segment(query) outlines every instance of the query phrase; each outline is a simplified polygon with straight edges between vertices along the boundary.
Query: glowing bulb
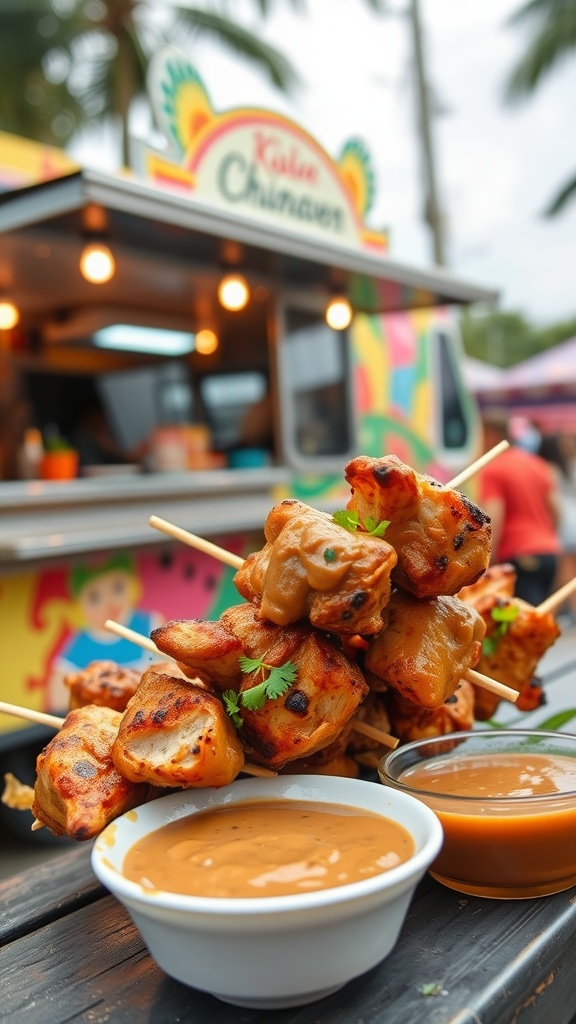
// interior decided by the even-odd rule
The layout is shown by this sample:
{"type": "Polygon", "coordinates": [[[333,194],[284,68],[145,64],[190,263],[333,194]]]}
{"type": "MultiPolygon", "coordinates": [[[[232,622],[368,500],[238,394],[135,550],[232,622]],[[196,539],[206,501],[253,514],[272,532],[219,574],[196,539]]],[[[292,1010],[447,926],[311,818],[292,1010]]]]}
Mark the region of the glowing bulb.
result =
{"type": "Polygon", "coordinates": [[[114,276],[116,268],[115,260],[111,251],[108,246],[100,242],[92,242],[85,246],[81,255],[80,262],[80,270],[85,279],[91,283],[98,284],[107,282],[114,276]]]}
{"type": "Polygon", "coordinates": [[[2,300],[0,303],[0,330],[10,330],[20,321],[20,313],[15,304],[7,300],[2,300]]]}
{"type": "Polygon", "coordinates": [[[246,280],[241,276],[237,274],[231,274],[224,277],[220,282],[218,289],[218,298],[222,306],[226,309],[232,311],[239,311],[245,307],[249,298],[249,289],[246,280]]]}
{"type": "Polygon", "coordinates": [[[195,336],[195,348],[197,352],[203,355],[208,355],[213,353],[218,347],[219,342],[216,334],[213,330],[205,328],[197,332],[195,336]]]}
{"type": "Polygon", "coordinates": [[[335,330],[343,330],[349,326],[352,320],[353,313],[352,308],[349,302],[346,298],[339,297],[330,301],[326,309],[325,318],[328,325],[335,330]]]}

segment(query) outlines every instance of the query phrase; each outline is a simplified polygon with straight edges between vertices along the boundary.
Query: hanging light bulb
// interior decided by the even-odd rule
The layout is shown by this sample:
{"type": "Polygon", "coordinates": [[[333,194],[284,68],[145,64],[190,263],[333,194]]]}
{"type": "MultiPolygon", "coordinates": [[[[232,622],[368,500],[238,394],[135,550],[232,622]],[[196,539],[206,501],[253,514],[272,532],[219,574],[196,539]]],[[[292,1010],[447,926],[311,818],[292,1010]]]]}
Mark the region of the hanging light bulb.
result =
{"type": "Polygon", "coordinates": [[[20,319],[20,312],[17,306],[12,301],[3,299],[5,300],[0,300],[0,330],[10,330],[17,325],[20,319]]]}
{"type": "Polygon", "coordinates": [[[351,305],[347,298],[339,296],[334,298],[328,303],[325,313],[325,318],[328,325],[335,330],[343,330],[349,326],[352,320],[353,312],[351,305]]]}
{"type": "Polygon", "coordinates": [[[115,259],[109,247],[101,241],[91,241],[84,247],[80,259],[80,270],[83,276],[88,282],[96,284],[106,283],[114,276],[116,269],[115,259]]]}
{"type": "Polygon", "coordinates": [[[199,354],[206,355],[212,354],[218,348],[219,340],[217,335],[212,329],[205,328],[198,331],[195,336],[195,349],[199,354]]]}
{"type": "Polygon", "coordinates": [[[230,311],[240,311],[246,306],[250,294],[248,285],[244,277],[236,273],[232,273],[224,276],[221,280],[218,287],[218,298],[221,305],[226,309],[230,311]]]}

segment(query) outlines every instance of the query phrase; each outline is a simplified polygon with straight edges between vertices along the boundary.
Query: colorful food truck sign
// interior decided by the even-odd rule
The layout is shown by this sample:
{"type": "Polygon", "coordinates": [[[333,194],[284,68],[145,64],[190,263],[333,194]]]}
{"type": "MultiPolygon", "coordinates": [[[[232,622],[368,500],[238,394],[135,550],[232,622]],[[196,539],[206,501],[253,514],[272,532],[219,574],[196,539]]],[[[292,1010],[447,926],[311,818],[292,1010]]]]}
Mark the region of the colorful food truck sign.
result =
{"type": "Polygon", "coordinates": [[[150,65],[149,92],[157,123],[168,140],[169,151],[158,151],[142,142],[134,142],[132,161],[136,173],[162,187],[175,187],[218,206],[274,225],[345,246],[386,248],[386,237],[367,228],[364,223],[374,198],[374,176],[367,150],[360,140],[354,139],[345,144],[336,162],[309,133],[290,119],[261,108],[241,108],[216,114],[200,76],[185,56],[170,48],[158,52],[150,65]]]}

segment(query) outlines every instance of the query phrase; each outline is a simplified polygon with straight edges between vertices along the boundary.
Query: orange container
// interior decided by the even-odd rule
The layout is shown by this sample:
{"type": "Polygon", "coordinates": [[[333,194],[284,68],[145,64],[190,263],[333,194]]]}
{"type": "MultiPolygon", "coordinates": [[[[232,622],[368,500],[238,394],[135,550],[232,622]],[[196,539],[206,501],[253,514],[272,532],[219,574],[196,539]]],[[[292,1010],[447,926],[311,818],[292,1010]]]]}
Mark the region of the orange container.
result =
{"type": "Polygon", "coordinates": [[[45,452],[40,463],[40,478],[43,480],[66,480],[76,478],[78,474],[79,459],[78,452],[73,449],[63,449],[61,450],[45,452]]]}

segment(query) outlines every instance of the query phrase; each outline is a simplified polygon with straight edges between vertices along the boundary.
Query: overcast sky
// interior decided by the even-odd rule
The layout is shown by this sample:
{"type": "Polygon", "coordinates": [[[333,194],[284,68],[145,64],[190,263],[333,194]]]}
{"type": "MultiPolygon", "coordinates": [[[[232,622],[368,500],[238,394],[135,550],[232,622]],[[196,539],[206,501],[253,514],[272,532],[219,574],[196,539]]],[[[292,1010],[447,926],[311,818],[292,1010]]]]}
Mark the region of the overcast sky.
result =
{"type": "MultiPolygon", "coordinates": [[[[442,112],[434,121],[435,152],[442,203],[446,214],[448,262],[453,272],[475,283],[498,287],[501,309],[522,311],[538,325],[576,316],[576,201],[554,220],[543,219],[542,210],[576,167],[573,98],[576,94],[576,57],[552,75],[531,99],[513,109],[503,106],[503,84],[523,46],[523,33],[506,22],[521,0],[420,0],[429,80],[442,112]]],[[[254,20],[254,5],[235,0],[228,10],[289,55],[299,71],[304,86],[288,99],[239,61],[212,45],[199,42],[191,53],[217,110],[250,103],[286,112],[312,133],[334,157],[348,138],[359,134],[371,150],[377,178],[377,200],[369,219],[374,227],[386,226],[390,231],[392,256],[424,266],[432,261],[430,236],[421,219],[420,156],[415,129],[410,34],[402,0],[390,0],[398,15],[376,16],[362,0],[305,0],[306,13],[296,15],[287,0],[263,24],[254,20]]],[[[97,162],[96,151],[88,147],[77,150],[91,163],[97,162]]]]}

